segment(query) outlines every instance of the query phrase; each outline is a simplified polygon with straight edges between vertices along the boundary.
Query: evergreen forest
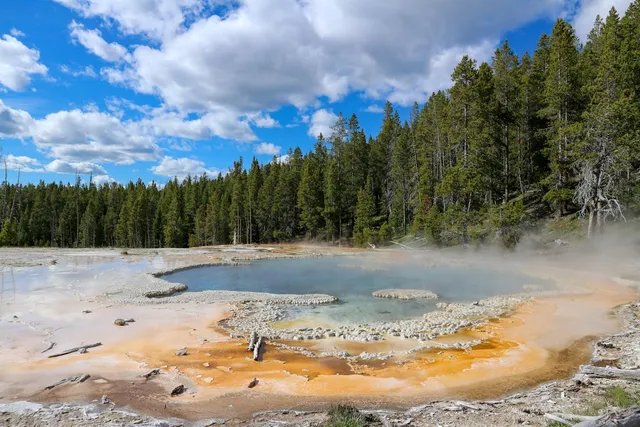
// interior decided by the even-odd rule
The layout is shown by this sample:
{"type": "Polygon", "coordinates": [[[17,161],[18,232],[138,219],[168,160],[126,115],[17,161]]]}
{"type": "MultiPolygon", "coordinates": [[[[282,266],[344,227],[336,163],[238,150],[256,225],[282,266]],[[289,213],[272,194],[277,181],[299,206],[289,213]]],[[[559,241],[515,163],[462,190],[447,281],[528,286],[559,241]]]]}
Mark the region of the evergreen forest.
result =
{"type": "Polygon", "coordinates": [[[542,34],[534,52],[517,56],[505,40],[487,64],[465,56],[452,71],[450,89],[432,94],[424,105],[415,104],[405,122],[388,101],[376,136],[368,136],[355,115],[340,114],[328,135],[319,135],[312,151],[304,153],[298,148],[290,149],[285,160],[276,158],[265,164],[240,158],[226,174],[173,179],[162,186],[139,182],[95,184],[90,182],[21,184],[4,181],[0,190],[0,244],[17,246],[86,247],[184,247],[236,243],[271,243],[306,240],[363,246],[378,245],[409,235],[443,246],[497,242],[513,248],[528,227],[549,219],[573,218],[580,223],[585,237],[597,237],[613,221],[634,221],[640,214],[640,0],[635,0],[622,18],[613,8],[607,17],[597,19],[587,41],[580,43],[570,23],[559,18],[550,34],[542,34]]]}

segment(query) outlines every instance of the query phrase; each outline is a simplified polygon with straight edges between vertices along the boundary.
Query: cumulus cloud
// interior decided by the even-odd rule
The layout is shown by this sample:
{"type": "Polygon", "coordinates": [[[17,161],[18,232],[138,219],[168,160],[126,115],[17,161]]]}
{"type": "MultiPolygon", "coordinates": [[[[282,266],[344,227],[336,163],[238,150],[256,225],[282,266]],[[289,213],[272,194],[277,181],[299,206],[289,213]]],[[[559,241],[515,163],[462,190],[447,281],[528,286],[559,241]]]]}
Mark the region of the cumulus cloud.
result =
{"type": "Polygon", "coordinates": [[[331,128],[339,117],[330,110],[324,109],[320,109],[313,113],[309,121],[308,135],[314,138],[318,137],[318,135],[322,133],[325,138],[329,136],[331,132],[331,128]]]}
{"type": "Polygon", "coordinates": [[[44,166],[45,170],[49,172],[69,174],[86,174],[103,175],[107,175],[106,170],[100,165],[90,162],[70,162],[57,159],[44,166]]]}
{"type": "Polygon", "coordinates": [[[116,62],[125,59],[128,55],[127,50],[125,47],[115,42],[109,43],[103,39],[99,30],[88,30],[84,28],[84,26],[73,21],[69,27],[71,31],[72,40],[79,43],[91,52],[105,61],[116,62]]]}
{"type": "Polygon", "coordinates": [[[275,156],[279,155],[282,149],[281,147],[276,145],[272,143],[261,142],[261,143],[254,146],[254,153],[261,155],[268,155],[275,156]]]}
{"type": "Polygon", "coordinates": [[[23,89],[30,83],[32,75],[47,75],[48,68],[38,62],[40,57],[39,51],[28,47],[15,37],[10,35],[4,34],[0,40],[0,90],[3,86],[11,90],[18,91],[23,89]]]}
{"type": "Polygon", "coordinates": [[[183,24],[188,13],[198,10],[199,4],[194,1],[150,0],[146,2],[124,2],[120,0],[56,0],[88,16],[99,16],[114,20],[124,33],[153,34],[161,44],[135,47],[129,64],[104,71],[110,81],[125,84],[142,93],[159,95],[168,106],[190,111],[231,111],[239,117],[250,112],[273,111],[284,105],[307,106],[322,98],[337,100],[352,91],[363,91],[371,97],[389,98],[403,104],[424,101],[432,91],[448,85],[452,66],[465,54],[477,55],[479,60],[487,59],[503,33],[542,16],[557,16],[564,7],[565,0],[499,0],[475,1],[405,0],[402,4],[380,0],[242,0],[218,15],[203,17],[194,12],[188,26],[183,24]],[[132,19],[132,10],[151,9],[155,10],[145,23],[132,19]],[[166,24],[170,30],[160,28],[166,24]]]}
{"type": "Polygon", "coordinates": [[[175,158],[168,156],[164,156],[161,162],[150,169],[154,174],[171,178],[176,177],[179,179],[183,179],[189,175],[195,176],[205,173],[211,176],[218,176],[219,171],[215,169],[210,169],[205,166],[204,162],[198,160],[186,158],[175,158]]]}
{"type": "Polygon", "coordinates": [[[134,1],[124,0],[53,0],[76,11],[85,17],[97,17],[102,18],[108,22],[115,22],[124,34],[142,34],[152,39],[158,40],[170,38],[178,32],[186,18],[197,14],[204,7],[204,2],[200,0],[138,0],[134,1]]]}
{"type": "Polygon", "coordinates": [[[99,186],[105,184],[109,184],[117,181],[113,178],[108,175],[94,175],[92,178],[93,183],[97,186],[99,186]]]}
{"type": "Polygon", "coordinates": [[[280,126],[279,122],[273,118],[268,114],[262,114],[254,114],[249,116],[249,121],[257,127],[262,128],[274,128],[280,126]]]}
{"type": "Polygon", "coordinates": [[[152,135],[137,122],[123,121],[107,113],[94,111],[84,111],[75,109],[68,111],[61,111],[47,115],[42,119],[34,121],[29,132],[36,146],[50,157],[71,162],[81,162],[89,160],[96,163],[132,164],[137,161],[151,161],[158,158],[160,151],[152,135]]]}
{"type": "Polygon", "coordinates": [[[611,8],[614,6],[621,17],[626,11],[632,0],[582,0],[578,5],[577,9],[573,18],[573,23],[577,36],[584,42],[586,42],[588,34],[593,27],[596,18],[599,14],[604,20],[607,17],[611,8]]]}
{"type": "Polygon", "coordinates": [[[0,137],[13,138],[22,138],[29,135],[29,130],[33,123],[33,120],[29,113],[23,110],[13,109],[4,104],[0,98],[0,137]]]}
{"type": "Polygon", "coordinates": [[[26,36],[25,35],[23,32],[15,28],[12,28],[10,31],[10,35],[17,38],[22,37],[26,36]]]}
{"type": "Polygon", "coordinates": [[[27,156],[16,156],[11,154],[7,154],[4,158],[8,170],[13,170],[25,172],[43,172],[44,170],[41,164],[37,159],[31,158],[27,156]]]}

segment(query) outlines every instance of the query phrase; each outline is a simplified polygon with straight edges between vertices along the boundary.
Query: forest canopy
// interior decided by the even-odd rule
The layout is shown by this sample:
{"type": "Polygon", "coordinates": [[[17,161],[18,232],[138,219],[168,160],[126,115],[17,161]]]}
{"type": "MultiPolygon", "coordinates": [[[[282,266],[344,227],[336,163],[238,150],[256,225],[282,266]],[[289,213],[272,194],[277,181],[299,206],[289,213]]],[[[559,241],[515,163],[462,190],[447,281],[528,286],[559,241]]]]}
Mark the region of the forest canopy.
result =
{"type": "Polygon", "coordinates": [[[614,8],[605,19],[597,18],[585,44],[580,43],[571,24],[559,18],[550,35],[542,34],[534,52],[517,56],[506,41],[495,52],[489,64],[464,56],[451,74],[451,88],[432,94],[424,105],[415,104],[408,120],[403,122],[392,104],[387,101],[377,137],[368,137],[355,115],[340,115],[328,135],[319,135],[313,150],[305,154],[298,148],[289,151],[287,158],[260,164],[255,158],[247,165],[241,157],[226,174],[170,180],[166,185],[132,183],[83,184],[78,177],[75,184],[51,183],[26,184],[3,182],[0,194],[0,245],[75,247],[180,247],[235,243],[268,243],[307,239],[348,242],[363,246],[387,242],[395,236],[413,234],[439,246],[478,243],[498,239],[510,248],[518,242],[523,224],[547,218],[574,216],[583,220],[588,237],[603,232],[607,222],[638,217],[640,205],[640,0],[635,0],[621,18],[614,8]]]}

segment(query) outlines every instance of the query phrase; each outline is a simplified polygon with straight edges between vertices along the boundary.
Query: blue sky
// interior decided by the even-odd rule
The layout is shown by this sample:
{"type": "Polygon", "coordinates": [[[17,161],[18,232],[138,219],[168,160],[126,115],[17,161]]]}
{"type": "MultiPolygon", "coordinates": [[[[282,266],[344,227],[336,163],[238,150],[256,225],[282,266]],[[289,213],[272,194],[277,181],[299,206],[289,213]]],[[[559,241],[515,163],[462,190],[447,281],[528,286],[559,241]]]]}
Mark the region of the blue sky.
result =
{"type": "Polygon", "coordinates": [[[22,181],[72,181],[76,170],[86,177],[91,172],[98,182],[136,180],[164,182],[172,176],[226,171],[241,154],[248,163],[254,154],[263,164],[285,153],[290,146],[310,150],[318,132],[325,132],[339,111],[348,116],[355,112],[368,134],[377,134],[385,99],[391,100],[405,119],[414,100],[422,104],[432,91],[448,87],[451,71],[462,55],[469,54],[479,61],[488,60],[497,46],[506,38],[518,54],[534,49],[540,34],[549,31],[558,16],[573,22],[579,36],[584,38],[597,14],[605,14],[614,5],[622,15],[631,0],[397,0],[199,0],[22,0],[0,2],[0,141],[12,181],[20,168],[22,181]]]}

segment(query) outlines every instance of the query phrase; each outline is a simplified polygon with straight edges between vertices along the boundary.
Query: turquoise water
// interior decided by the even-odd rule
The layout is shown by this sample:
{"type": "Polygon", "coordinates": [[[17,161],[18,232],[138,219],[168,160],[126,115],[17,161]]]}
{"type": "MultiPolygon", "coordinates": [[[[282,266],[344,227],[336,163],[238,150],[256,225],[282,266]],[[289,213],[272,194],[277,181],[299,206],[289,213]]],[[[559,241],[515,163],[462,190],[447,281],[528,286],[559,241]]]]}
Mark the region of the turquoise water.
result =
{"type": "Polygon", "coordinates": [[[210,290],[254,291],[281,294],[323,293],[338,297],[340,302],[332,305],[291,310],[305,314],[319,315],[340,323],[359,323],[405,319],[419,316],[434,309],[437,301],[454,302],[469,302],[501,294],[521,292],[524,284],[536,284],[546,288],[551,287],[551,283],[538,278],[515,273],[485,269],[444,266],[434,266],[424,267],[417,264],[382,264],[366,257],[326,257],[322,258],[262,260],[239,266],[217,266],[197,268],[174,273],[163,277],[169,281],[187,284],[191,292],[210,290]],[[393,288],[402,289],[421,289],[433,291],[441,297],[438,301],[428,300],[401,301],[374,298],[371,294],[376,290],[393,288]]]}

